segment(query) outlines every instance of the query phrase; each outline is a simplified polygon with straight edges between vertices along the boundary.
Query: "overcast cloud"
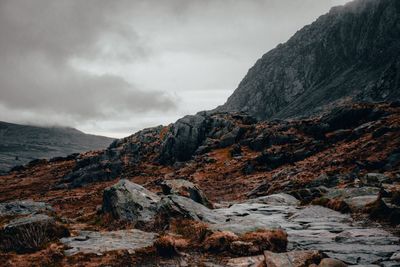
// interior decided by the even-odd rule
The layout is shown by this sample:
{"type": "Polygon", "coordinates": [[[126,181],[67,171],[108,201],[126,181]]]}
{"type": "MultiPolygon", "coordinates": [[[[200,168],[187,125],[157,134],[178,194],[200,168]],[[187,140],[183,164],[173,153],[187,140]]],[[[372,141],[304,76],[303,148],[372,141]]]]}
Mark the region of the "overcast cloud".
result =
{"type": "Polygon", "coordinates": [[[246,1],[228,0],[55,0],[0,0],[0,120],[21,123],[73,126],[87,132],[121,137],[145,127],[169,123],[186,114],[190,114],[222,104],[232,92],[254,62],[266,52],[287,39],[303,26],[310,23],[334,6],[349,1],[343,0],[250,0],[246,1]]]}

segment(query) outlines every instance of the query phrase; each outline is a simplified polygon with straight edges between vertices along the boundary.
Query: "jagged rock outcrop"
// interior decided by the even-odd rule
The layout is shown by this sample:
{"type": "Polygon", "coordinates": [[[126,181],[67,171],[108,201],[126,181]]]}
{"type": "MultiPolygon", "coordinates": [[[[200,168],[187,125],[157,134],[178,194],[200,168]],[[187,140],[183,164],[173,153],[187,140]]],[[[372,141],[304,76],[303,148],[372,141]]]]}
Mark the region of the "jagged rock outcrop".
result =
{"type": "Polygon", "coordinates": [[[178,161],[185,161],[191,158],[191,157],[200,145],[204,140],[206,136],[206,125],[207,123],[205,117],[200,115],[194,115],[192,116],[186,116],[179,120],[170,127],[170,131],[169,135],[164,142],[161,152],[160,159],[161,162],[178,161]]]}
{"type": "Polygon", "coordinates": [[[90,183],[108,181],[124,175],[124,168],[132,168],[137,166],[144,161],[165,164],[163,165],[173,164],[177,162],[190,160],[193,156],[203,154],[213,149],[227,147],[238,141],[248,129],[257,122],[254,118],[245,114],[237,113],[230,114],[226,113],[211,114],[206,112],[201,112],[192,116],[187,116],[166,127],[161,126],[145,129],[125,138],[114,141],[107,149],[102,152],[95,155],[85,156],[80,156],[76,158],[76,164],[72,171],[65,175],[58,188],[63,188],[67,186],[72,188],[84,186],[90,183]]]}
{"type": "Polygon", "coordinates": [[[201,112],[195,115],[186,116],[171,125],[167,134],[161,146],[160,153],[158,161],[163,164],[170,164],[179,161],[187,161],[195,154],[201,154],[209,151],[214,148],[223,148],[234,144],[245,132],[249,125],[256,123],[255,119],[248,115],[237,113],[227,114],[229,113],[219,113],[213,114],[201,112]]]}
{"type": "Polygon", "coordinates": [[[322,110],[328,106],[347,101],[378,101],[400,99],[400,2],[396,0],[357,0],[343,6],[332,8],[330,12],[299,31],[288,41],[263,55],[249,71],[233,94],[224,105],[217,108],[218,111],[244,111],[260,119],[275,118],[285,118],[309,115],[322,110]]]}
{"type": "MultiPolygon", "coordinates": [[[[336,144],[355,141],[370,133],[374,139],[380,139],[383,143],[385,136],[394,136],[394,142],[399,129],[396,119],[399,110],[397,101],[383,104],[356,104],[339,106],[319,116],[307,119],[286,121],[275,120],[266,122],[257,122],[253,117],[240,113],[212,113],[202,112],[190,118],[185,118],[165,127],[160,126],[143,130],[129,137],[118,140],[111,144],[109,148],[96,154],[82,155],[76,157],[74,168],[64,176],[57,188],[73,187],[81,187],[91,183],[113,180],[118,177],[130,177],[141,174],[141,170],[151,165],[168,165],[178,169],[185,165],[182,161],[187,162],[200,160],[204,163],[214,161],[206,155],[220,149],[227,148],[231,157],[247,162],[241,171],[246,176],[258,171],[269,171],[300,162],[317,154],[336,144]],[[250,158],[242,158],[248,149],[255,152],[255,156],[250,158]],[[388,128],[389,119],[391,124],[388,128]]],[[[387,148],[391,151],[387,158],[376,161],[358,160],[352,163],[369,172],[382,168],[386,170],[393,170],[400,162],[400,151],[395,146],[387,148]]],[[[254,196],[263,194],[260,189],[256,191],[254,196]]],[[[264,191],[277,189],[269,186],[264,191]]],[[[277,191],[268,191],[272,193],[277,191]]]]}

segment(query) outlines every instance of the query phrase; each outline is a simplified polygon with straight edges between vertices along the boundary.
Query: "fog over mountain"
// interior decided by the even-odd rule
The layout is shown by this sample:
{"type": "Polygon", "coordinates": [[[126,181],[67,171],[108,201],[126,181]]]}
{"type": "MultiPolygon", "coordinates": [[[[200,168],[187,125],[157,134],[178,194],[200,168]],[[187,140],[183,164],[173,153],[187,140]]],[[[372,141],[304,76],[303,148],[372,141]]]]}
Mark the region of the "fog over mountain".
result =
{"type": "Polygon", "coordinates": [[[169,123],[186,114],[213,108],[223,103],[235,88],[248,69],[258,57],[279,43],[284,42],[302,26],[311,22],[334,6],[348,1],[320,0],[295,1],[291,0],[211,1],[140,1],[83,1],[71,0],[54,1],[46,0],[31,1],[17,0],[1,0],[0,8],[0,120],[28,124],[73,126],[87,132],[112,136],[124,136],[144,127],[169,123]]]}

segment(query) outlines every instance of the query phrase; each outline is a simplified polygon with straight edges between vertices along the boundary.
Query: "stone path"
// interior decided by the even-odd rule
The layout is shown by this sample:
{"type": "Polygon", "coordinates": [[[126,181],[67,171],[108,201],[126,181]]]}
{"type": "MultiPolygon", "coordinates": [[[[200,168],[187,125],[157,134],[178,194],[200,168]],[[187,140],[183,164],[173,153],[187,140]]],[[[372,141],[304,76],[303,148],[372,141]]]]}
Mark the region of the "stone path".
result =
{"type": "Polygon", "coordinates": [[[243,232],[261,227],[276,228],[282,228],[287,231],[289,240],[289,250],[319,250],[324,252],[329,256],[333,258],[339,259],[351,265],[358,265],[381,264],[375,266],[400,266],[400,261],[389,260],[395,253],[400,251],[399,238],[382,229],[363,227],[359,224],[353,221],[349,215],[340,213],[320,206],[309,206],[304,208],[295,205],[291,202],[285,202],[277,203],[273,201],[258,204],[256,199],[252,203],[247,203],[235,204],[228,208],[216,210],[216,212],[225,215],[231,219],[224,224],[215,225],[214,227],[223,230],[230,230],[236,232],[243,232]]]}
{"type": "MultiPolygon", "coordinates": [[[[286,194],[278,194],[234,204],[229,207],[210,210],[196,203],[203,208],[193,209],[193,203],[186,207],[194,213],[194,217],[199,217],[209,222],[212,229],[227,230],[237,233],[242,233],[264,228],[281,228],[287,230],[289,241],[288,250],[319,250],[325,253],[330,257],[341,260],[351,265],[394,266],[400,266],[400,261],[393,260],[395,254],[400,251],[399,238],[384,230],[370,227],[363,227],[349,216],[321,206],[314,206],[300,207],[296,199],[286,194]]],[[[111,232],[92,232],[82,231],[78,237],[64,238],[60,241],[70,247],[66,254],[71,255],[79,252],[100,254],[106,251],[122,249],[132,251],[152,245],[157,234],[144,232],[137,230],[123,230],[111,232]]]]}

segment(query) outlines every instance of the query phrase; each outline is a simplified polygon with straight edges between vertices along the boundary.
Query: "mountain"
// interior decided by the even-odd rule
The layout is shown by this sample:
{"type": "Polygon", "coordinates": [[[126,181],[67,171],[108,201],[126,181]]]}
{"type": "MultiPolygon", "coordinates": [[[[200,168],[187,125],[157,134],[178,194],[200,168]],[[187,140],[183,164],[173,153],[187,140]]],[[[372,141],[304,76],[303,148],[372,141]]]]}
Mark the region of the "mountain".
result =
{"type": "Polygon", "coordinates": [[[104,149],[114,140],[111,138],[86,134],[74,128],[60,127],[41,127],[15,124],[4,122],[0,122],[0,171],[6,172],[13,166],[25,164],[32,160],[40,158],[50,158],[64,156],[74,153],[78,153],[93,150],[104,149]]]}
{"type": "Polygon", "coordinates": [[[287,118],[299,116],[306,116],[343,102],[360,101],[365,101],[369,102],[400,99],[400,0],[356,0],[345,5],[332,8],[329,13],[320,17],[312,24],[304,27],[285,43],[279,45],[274,49],[262,56],[248,72],[237,88],[224,105],[218,107],[216,111],[244,111],[260,119],[277,118],[287,118]]]}

